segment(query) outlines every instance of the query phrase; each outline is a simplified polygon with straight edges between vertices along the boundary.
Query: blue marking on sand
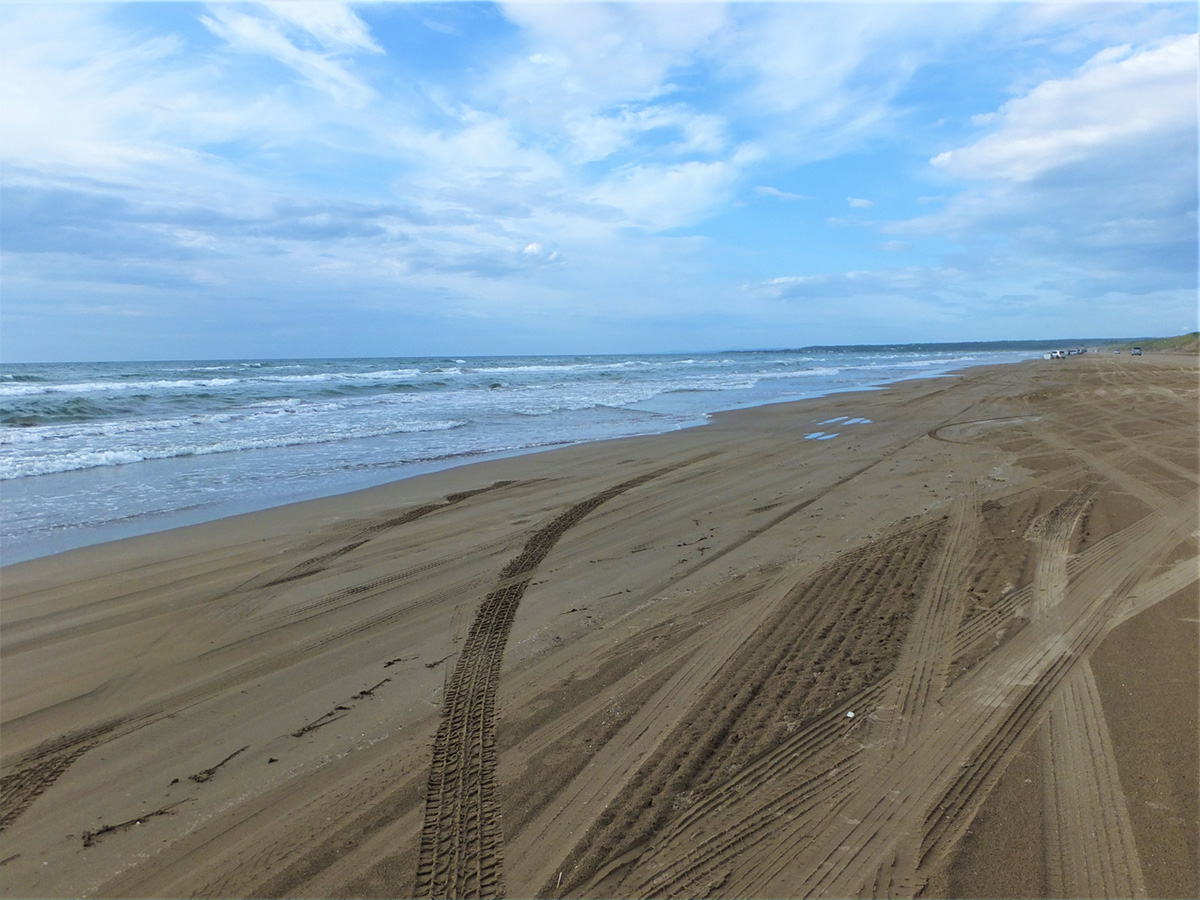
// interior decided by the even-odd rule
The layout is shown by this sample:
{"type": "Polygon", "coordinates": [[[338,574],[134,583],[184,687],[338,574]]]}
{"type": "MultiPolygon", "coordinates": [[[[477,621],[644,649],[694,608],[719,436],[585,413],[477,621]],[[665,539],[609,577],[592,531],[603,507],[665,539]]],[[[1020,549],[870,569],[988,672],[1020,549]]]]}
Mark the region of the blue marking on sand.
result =
{"type": "Polygon", "coordinates": [[[872,424],[872,420],[867,418],[857,417],[839,416],[819,422],[818,424],[823,425],[838,423],[845,425],[864,424],[872,424]]]}
{"type": "Polygon", "coordinates": [[[828,440],[837,437],[839,433],[831,433],[829,434],[823,434],[816,439],[820,440],[828,440]]]}
{"type": "Polygon", "coordinates": [[[838,433],[813,432],[804,436],[804,440],[827,440],[838,436],[838,433]]]}

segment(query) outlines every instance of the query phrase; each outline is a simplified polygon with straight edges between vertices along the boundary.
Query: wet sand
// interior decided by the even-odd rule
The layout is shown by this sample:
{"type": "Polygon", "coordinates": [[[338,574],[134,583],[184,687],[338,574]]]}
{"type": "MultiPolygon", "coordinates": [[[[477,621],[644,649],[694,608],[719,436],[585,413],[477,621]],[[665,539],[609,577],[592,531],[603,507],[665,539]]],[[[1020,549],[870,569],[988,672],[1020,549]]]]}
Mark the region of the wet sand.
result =
{"type": "Polygon", "coordinates": [[[0,894],[13,897],[782,896],[1197,896],[1200,869],[1197,758],[1200,480],[1197,357],[1151,354],[1032,362],[724,415],[704,428],[483,463],[360,492],[20,563],[0,570],[0,894]]]}

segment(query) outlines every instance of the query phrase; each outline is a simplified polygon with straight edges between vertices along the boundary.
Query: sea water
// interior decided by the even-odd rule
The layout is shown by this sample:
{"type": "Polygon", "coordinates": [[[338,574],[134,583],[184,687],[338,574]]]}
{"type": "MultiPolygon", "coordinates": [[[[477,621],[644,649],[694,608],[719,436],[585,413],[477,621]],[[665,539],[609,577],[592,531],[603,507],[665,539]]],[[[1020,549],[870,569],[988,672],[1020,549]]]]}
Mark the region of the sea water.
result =
{"type": "Polygon", "coordinates": [[[1042,348],[1029,345],[912,345],[670,355],[561,356],[11,364],[0,366],[0,562],[9,563],[98,542],[375,485],[470,461],[580,442],[655,433],[696,425],[717,411],[885,385],[906,378],[940,375],[958,368],[1041,357],[1042,348]]]}

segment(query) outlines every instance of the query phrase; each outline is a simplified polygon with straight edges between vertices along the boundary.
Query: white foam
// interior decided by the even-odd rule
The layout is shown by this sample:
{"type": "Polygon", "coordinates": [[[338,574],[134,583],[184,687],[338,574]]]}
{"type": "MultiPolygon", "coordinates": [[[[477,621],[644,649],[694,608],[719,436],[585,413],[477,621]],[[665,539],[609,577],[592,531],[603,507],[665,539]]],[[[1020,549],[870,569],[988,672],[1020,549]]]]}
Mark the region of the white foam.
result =
{"type": "Polygon", "coordinates": [[[197,442],[152,442],[143,434],[135,435],[137,446],[103,451],[65,447],[19,457],[0,457],[0,481],[39,475],[55,474],[107,466],[116,466],[152,460],[199,456],[251,450],[264,450],[339,442],[345,440],[451,430],[468,424],[462,420],[387,422],[376,426],[360,425],[333,432],[319,427],[262,433],[245,433],[197,442]]]}

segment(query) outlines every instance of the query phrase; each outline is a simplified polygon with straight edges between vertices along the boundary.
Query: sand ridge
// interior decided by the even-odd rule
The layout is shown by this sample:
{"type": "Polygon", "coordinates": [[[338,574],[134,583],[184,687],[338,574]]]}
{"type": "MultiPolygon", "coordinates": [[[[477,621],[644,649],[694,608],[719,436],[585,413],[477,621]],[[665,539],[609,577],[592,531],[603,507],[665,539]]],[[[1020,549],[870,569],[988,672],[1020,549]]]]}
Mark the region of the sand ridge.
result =
{"type": "Polygon", "coordinates": [[[707,427],[480,464],[375,489],[5,567],[0,625],[3,853],[0,888],[4,896],[986,896],[1195,896],[1198,828],[1196,762],[1198,551],[1197,371],[1195,357],[1151,355],[1039,361],[723,415],[707,427]]]}

